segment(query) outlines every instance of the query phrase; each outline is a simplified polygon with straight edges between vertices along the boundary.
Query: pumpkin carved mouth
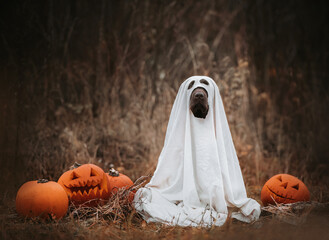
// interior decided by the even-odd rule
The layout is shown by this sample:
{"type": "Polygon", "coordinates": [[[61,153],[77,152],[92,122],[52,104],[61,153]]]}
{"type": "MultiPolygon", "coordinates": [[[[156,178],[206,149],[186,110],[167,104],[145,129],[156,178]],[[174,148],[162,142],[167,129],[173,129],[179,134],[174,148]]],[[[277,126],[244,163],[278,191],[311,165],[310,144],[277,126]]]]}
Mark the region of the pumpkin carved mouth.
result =
{"type": "Polygon", "coordinates": [[[96,192],[100,191],[100,187],[101,188],[99,184],[95,186],[91,186],[75,187],[71,187],[65,186],[70,189],[73,195],[76,194],[84,195],[88,194],[88,195],[92,192],[90,191],[96,192]]]}
{"type": "Polygon", "coordinates": [[[100,198],[103,194],[103,192],[106,193],[108,192],[107,182],[104,176],[102,180],[93,180],[79,181],[73,184],[64,184],[68,194],[71,199],[80,199],[81,197],[96,198],[100,198]]]}
{"type": "Polygon", "coordinates": [[[277,193],[272,190],[266,185],[267,189],[273,194],[278,197],[290,200],[296,200],[293,198],[287,196],[289,195],[284,196],[279,194],[280,193],[277,193]]]}

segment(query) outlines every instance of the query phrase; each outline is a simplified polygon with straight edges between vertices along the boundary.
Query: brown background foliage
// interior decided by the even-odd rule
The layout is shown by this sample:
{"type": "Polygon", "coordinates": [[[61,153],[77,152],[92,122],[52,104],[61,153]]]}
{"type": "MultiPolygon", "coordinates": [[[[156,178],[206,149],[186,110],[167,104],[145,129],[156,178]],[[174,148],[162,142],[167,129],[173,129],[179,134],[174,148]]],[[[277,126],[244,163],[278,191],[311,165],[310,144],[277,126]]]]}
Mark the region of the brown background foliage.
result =
{"type": "MultiPolygon", "coordinates": [[[[0,111],[0,147],[1,187],[13,195],[24,181],[40,178],[58,179],[62,172],[75,162],[93,162],[107,169],[112,162],[133,179],[153,172],[161,149],[172,104],[179,86],[183,80],[192,75],[208,75],[216,81],[220,89],[247,187],[251,192],[252,186],[260,186],[271,176],[280,172],[293,174],[313,186],[324,186],[328,181],[328,89],[329,53],[328,8],[325,1],[312,4],[299,1],[189,1],[52,1],[38,1],[22,0],[1,6],[0,111]]],[[[313,196],[318,200],[326,200],[313,189],[313,196]]]]}
{"type": "MultiPolygon", "coordinates": [[[[179,85],[191,75],[207,75],[213,78],[219,86],[249,196],[259,201],[261,188],[267,179],[277,173],[289,173],[303,180],[311,192],[311,201],[329,202],[328,147],[329,131],[328,122],[329,34],[327,1],[310,1],[222,0],[197,1],[151,0],[100,1],[74,0],[44,1],[19,0],[0,3],[0,236],[4,239],[104,238],[119,239],[181,238],[186,239],[251,239],[309,239],[315,236],[328,236],[328,212],[324,208],[312,215],[302,227],[280,222],[276,218],[262,215],[258,222],[246,225],[229,219],[223,227],[207,229],[170,227],[142,222],[130,207],[123,215],[125,207],[112,200],[102,208],[90,210],[94,217],[88,217],[71,209],[65,218],[59,222],[41,223],[37,221],[20,219],[15,212],[15,193],[25,181],[43,178],[55,180],[76,161],[82,163],[92,162],[107,170],[111,163],[134,180],[141,176],[153,173],[163,144],[168,119],[179,85]],[[123,221],[119,223],[106,215],[117,217],[120,208],[123,221]]],[[[290,217],[292,222],[306,219],[290,217]]]]}

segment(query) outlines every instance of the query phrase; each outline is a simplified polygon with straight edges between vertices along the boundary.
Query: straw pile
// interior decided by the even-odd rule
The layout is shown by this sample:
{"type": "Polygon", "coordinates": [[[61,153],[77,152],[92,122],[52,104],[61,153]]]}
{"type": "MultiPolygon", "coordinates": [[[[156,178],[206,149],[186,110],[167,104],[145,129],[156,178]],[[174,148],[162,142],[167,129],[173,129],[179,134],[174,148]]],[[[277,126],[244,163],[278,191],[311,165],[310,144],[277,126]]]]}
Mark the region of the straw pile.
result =
{"type": "Polygon", "coordinates": [[[86,225],[93,225],[97,223],[106,223],[110,222],[121,225],[125,223],[129,225],[135,220],[141,219],[135,210],[133,206],[131,201],[129,201],[129,195],[131,192],[135,192],[140,188],[146,185],[146,183],[150,180],[150,176],[143,176],[136,180],[133,186],[128,189],[119,189],[117,193],[110,198],[106,203],[102,205],[98,205],[97,207],[77,206],[73,204],[70,205],[69,213],[69,217],[85,222],[86,225]]]}

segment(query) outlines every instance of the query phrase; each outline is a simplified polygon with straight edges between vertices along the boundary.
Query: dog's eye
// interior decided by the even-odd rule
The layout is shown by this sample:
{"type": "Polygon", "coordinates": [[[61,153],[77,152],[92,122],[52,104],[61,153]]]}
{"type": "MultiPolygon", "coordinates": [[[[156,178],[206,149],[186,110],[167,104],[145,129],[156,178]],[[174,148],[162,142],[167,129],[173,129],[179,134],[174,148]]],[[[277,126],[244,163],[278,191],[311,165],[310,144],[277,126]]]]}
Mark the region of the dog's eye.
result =
{"type": "Polygon", "coordinates": [[[190,84],[188,85],[188,89],[192,88],[193,84],[194,86],[195,81],[194,81],[190,82],[190,84]]]}
{"type": "Polygon", "coordinates": [[[204,85],[209,85],[209,82],[206,80],[205,79],[201,79],[200,82],[201,83],[206,84],[204,85]]]}

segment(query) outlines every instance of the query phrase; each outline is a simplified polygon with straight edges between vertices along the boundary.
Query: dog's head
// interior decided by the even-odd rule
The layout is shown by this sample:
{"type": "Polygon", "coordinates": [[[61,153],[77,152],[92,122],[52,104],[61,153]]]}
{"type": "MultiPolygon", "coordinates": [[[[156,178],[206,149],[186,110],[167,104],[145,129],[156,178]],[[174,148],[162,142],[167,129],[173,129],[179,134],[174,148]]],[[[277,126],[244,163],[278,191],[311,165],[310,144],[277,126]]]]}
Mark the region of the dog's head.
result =
{"type": "MultiPolygon", "coordinates": [[[[195,117],[198,118],[206,118],[209,109],[208,98],[208,92],[202,87],[196,87],[191,94],[189,105],[190,109],[195,117]]],[[[191,85],[190,89],[192,87],[191,85]]]]}

